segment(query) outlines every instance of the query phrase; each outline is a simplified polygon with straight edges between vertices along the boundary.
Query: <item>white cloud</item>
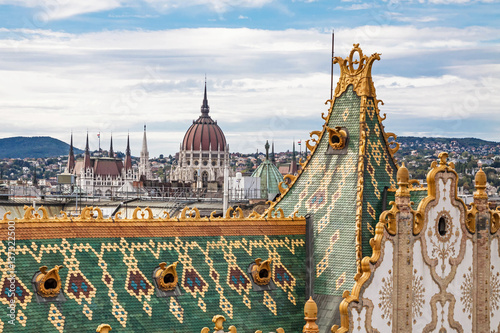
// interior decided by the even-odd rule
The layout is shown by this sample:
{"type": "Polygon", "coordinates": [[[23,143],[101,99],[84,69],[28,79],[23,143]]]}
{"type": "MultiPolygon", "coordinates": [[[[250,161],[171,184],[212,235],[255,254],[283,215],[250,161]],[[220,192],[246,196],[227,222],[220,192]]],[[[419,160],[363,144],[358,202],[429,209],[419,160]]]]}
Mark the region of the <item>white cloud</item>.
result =
{"type": "Polygon", "coordinates": [[[362,10],[369,9],[374,7],[374,4],[372,3],[363,3],[361,4],[353,4],[349,6],[338,6],[334,9],[339,10],[362,10]]]}
{"type": "MultiPolygon", "coordinates": [[[[438,20],[438,18],[430,16],[418,17],[408,17],[400,16],[400,15],[398,12],[399,15],[394,15],[393,18],[396,21],[400,22],[419,23],[424,23],[433,22],[438,20]]],[[[395,14],[397,14],[396,13],[392,13],[395,14]]]]}
{"type": "MultiPolygon", "coordinates": [[[[274,1],[275,0],[143,0],[139,1],[125,0],[87,0],[83,1],[75,0],[0,0],[0,5],[11,5],[31,8],[35,9],[34,13],[29,17],[30,25],[37,27],[44,27],[47,22],[55,20],[65,19],[73,16],[90,13],[106,11],[122,7],[135,7],[144,4],[154,9],[159,12],[166,12],[179,9],[199,6],[203,6],[217,13],[223,13],[229,10],[237,8],[260,8],[274,1]]],[[[141,19],[145,15],[139,15],[141,19]]]]}
{"type": "MultiPolygon", "coordinates": [[[[42,30],[0,29],[0,110],[4,120],[3,136],[20,135],[51,135],[67,141],[71,129],[82,143],[87,129],[91,132],[114,133],[117,150],[123,150],[127,131],[131,131],[134,151],[140,151],[140,135],[143,123],[148,123],[151,155],[175,153],[186,129],[199,114],[202,97],[204,74],[208,75],[208,95],[212,114],[227,135],[232,150],[253,151],[261,146],[266,138],[284,142],[307,137],[307,133],[322,127],[321,113],[327,110],[324,101],[329,97],[330,81],[330,34],[311,30],[268,31],[251,29],[204,28],[157,31],[107,31],[95,33],[73,34],[42,30]]],[[[373,72],[378,95],[386,104],[381,109],[389,115],[405,115],[412,118],[440,119],[440,114],[459,117],[497,117],[497,107],[500,103],[500,68],[496,38],[499,29],[470,27],[466,29],[365,26],[354,29],[336,29],[336,55],[347,56],[354,42],[360,42],[365,53],[382,52],[381,60],[374,65],[373,72]]],[[[389,131],[397,132],[397,128],[388,128],[389,131]]],[[[335,67],[335,79],[339,75],[335,67]]]]}
{"type": "Polygon", "coordinates": [[[30,18],[33,26],[43,27],[46,22],[54,20],[62,19],[82,14],[109,10],[120,7],[122,4],[120,0],[87,0],[83,1],[69,0],[0,0],[0,5],[4,4],[22,6],[36,9],[34,13],[30,18]]]}

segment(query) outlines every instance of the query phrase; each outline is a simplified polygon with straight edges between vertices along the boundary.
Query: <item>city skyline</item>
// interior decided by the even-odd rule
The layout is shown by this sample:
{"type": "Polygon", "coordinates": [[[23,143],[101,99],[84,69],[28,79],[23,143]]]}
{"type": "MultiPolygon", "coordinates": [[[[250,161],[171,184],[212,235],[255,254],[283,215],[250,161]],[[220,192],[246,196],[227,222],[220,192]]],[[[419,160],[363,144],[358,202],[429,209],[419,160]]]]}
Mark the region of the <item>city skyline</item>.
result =
{"type": "MultiPolygon", "coordinates": [[[[262,151],[266,140],[275,141],[277,152],[291,149],[291,141],[306,140],[310,131],[322,129],[321,113],[327,111],[326,101],[330,94],[331,31],[335,28],[335,56],[347,57],[353,43],[359,43],[365,54],[381,53],[381,60],[373,65],[373,75],[377,96],[385,102],[380,111],[387,114],[386,130],[399,135],[469,137],[498,141],[500,90],[499,24],[494,14],[500,7],[497,1],[486,2],[476,1],[375,2],[283,1],[146,1],[134,3],[116,0],[90,1],[84,4],[64,2],[28,1],[17,2],[0,0],[0,112],[3,116],[4,128],[1,137],[20,136],[52,136],[67,142],[73,131],[75,147],[83,148],[88,130],[91,149],[98,146],[97,132],[101,132],[101,148],[108,149],[111,132],[115,150],[123,151],[129,131],[132,151],[140,152],[143,124],[147,125],[149,156],[176,154],[186,130],[199,115],[206,73],[210,114],[224,132],[231,151],[248,152],[262,151]]],[[[338,80],[339,70],[337,64],[334,68],[334,80],[338,80]]]]}

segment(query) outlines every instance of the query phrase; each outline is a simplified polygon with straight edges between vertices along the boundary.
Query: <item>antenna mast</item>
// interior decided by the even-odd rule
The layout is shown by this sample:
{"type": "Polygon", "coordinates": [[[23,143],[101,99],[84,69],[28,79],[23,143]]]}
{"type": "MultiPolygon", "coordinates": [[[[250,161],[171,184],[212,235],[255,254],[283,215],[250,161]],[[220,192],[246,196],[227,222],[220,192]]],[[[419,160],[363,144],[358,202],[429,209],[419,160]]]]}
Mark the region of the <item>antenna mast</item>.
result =
{"type": "Polygon", "coordinates": [[[333,98],[333,69],[334,51],[334,30],[332,30],[332,50],[331,67],[331,89],[330,100],[334,99],[333,98]]]}

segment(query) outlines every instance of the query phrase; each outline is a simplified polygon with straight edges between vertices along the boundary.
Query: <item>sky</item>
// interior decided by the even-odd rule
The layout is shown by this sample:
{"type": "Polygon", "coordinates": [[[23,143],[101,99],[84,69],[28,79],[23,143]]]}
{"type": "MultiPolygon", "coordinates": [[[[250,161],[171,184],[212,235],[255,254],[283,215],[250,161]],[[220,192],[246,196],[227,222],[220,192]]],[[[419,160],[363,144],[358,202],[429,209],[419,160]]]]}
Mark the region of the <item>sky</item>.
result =
{"type": "MultiPolygon", "coordinates": [[[[128,133],[131,141],[132,155],[139,156],[145,123],[150,157],[175,154],[186,131],[200,113],[206,76],[210,114],[224,132],[231,151],[248,152],[262,151],[266,140],[275,142],[277,152],[291,149],[292,141],[309,139],[309,132],[321,129],[324,122],[320,114],[329,110],[325,102],[330,97],[331,31],[335,30],[335,56],[347,57],[354,43],[359,43],[365,54],[381,53],[381,60],[374,64],[372,72],[378,98],[384,102],[380,113],[386,113],[385,130],[400,135],[462,137],[476,137],[500,142],[500,1],[438,0],[395,1],[265,0],[0,0],[0,113],[3,124],[0,137],[23,136],[51,136],[68,142],[72,132],[75,146],[83,149],[88,131],[91,149],[98,149],[97,133],[101,133],[101,147],[108,149],[111,134],[115,151],[124,151],[128,133]]],[[[338,80],[339,66],[334,65],[334,80],[338,80]]]]}

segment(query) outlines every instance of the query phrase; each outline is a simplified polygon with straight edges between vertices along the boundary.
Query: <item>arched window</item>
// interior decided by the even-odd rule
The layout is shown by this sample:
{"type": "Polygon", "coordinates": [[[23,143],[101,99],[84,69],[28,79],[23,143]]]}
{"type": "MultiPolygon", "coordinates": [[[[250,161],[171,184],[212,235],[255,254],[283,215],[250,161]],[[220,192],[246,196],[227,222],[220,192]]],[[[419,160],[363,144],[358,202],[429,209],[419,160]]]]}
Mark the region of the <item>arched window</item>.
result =
{"type": "Polygon", "coordinates": [[[202,176],[202,185],[205,189],[208,185],[208,173],[207,171],[203,171],[202,176]]]}

